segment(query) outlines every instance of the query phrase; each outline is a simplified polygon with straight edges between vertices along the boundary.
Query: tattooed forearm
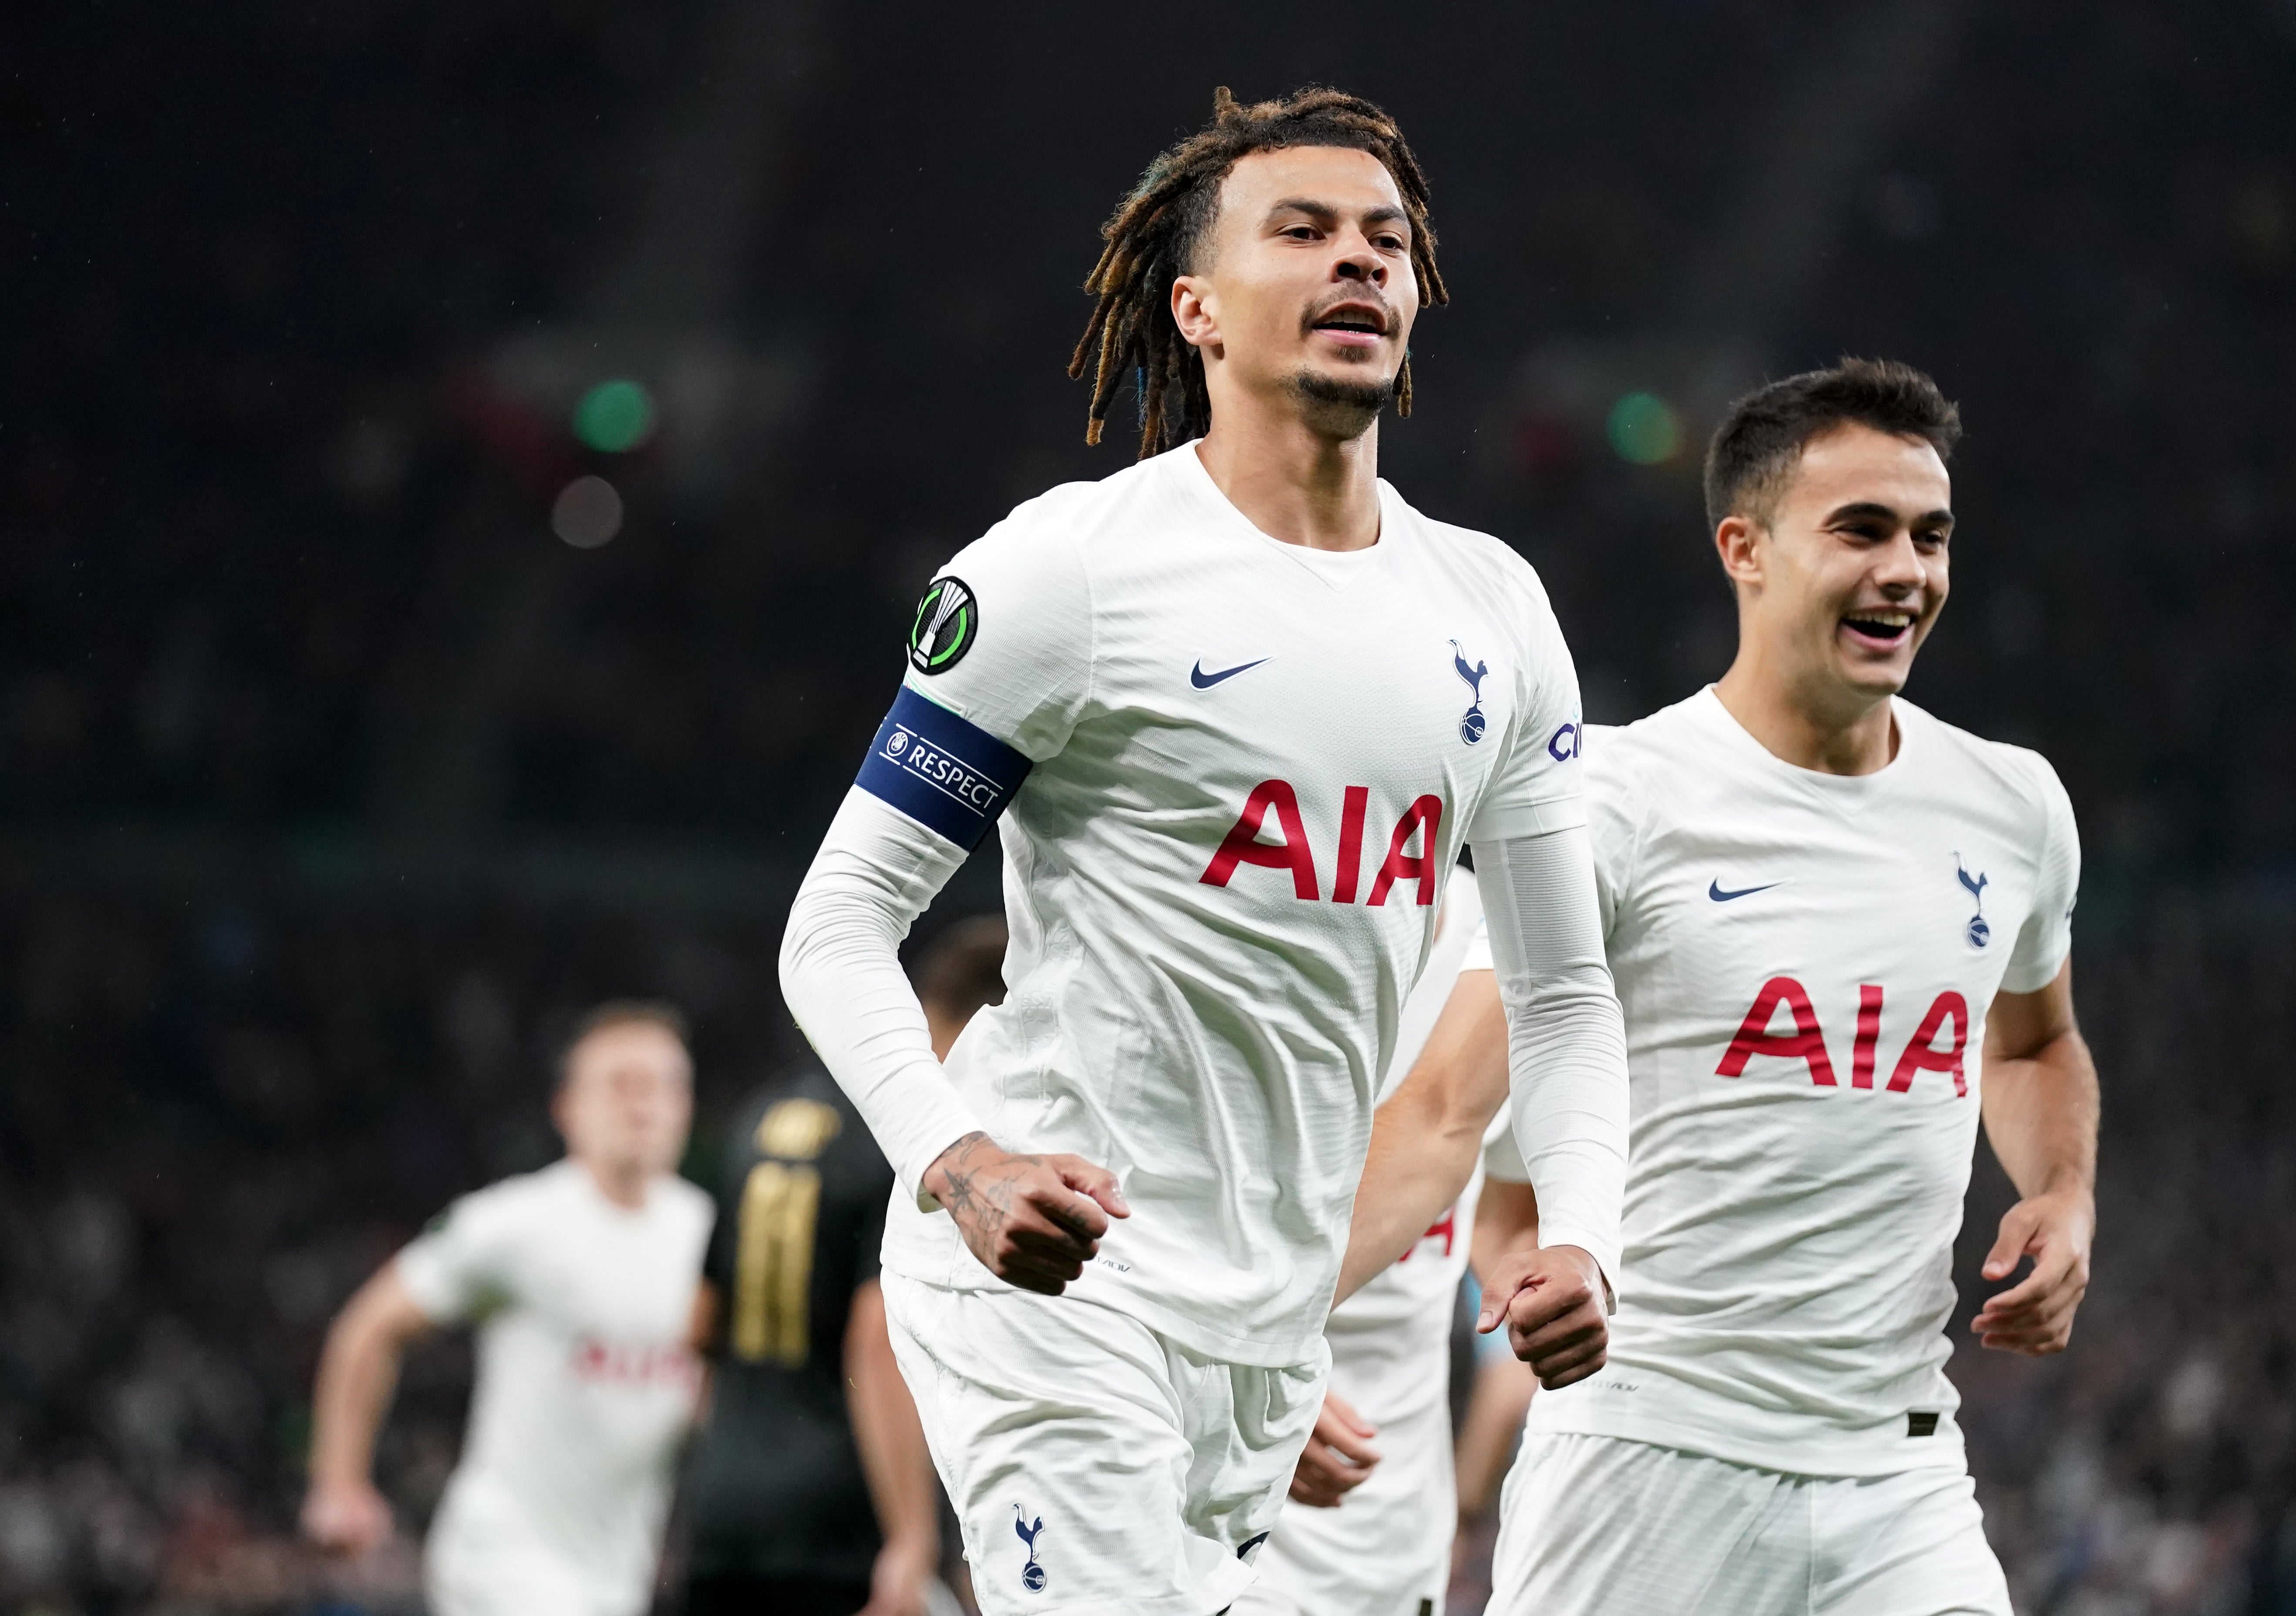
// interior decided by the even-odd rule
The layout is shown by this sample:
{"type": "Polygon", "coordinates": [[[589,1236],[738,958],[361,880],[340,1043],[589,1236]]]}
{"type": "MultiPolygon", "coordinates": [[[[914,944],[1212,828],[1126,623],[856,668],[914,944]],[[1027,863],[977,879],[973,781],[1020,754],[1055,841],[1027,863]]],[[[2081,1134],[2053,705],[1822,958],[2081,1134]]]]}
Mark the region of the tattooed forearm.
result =
{"type": "Polygon", "coordinates": [[[926,1174],[924,1186],[951,1214],[972,1254],[993,1272],[1014,1278],[1013,1263],[1089,1259],[1095,1246],[1097,1234],[1066,1202],[1068,1197],[1053,1171],[1048,1157],[1004,1152],[988,1134],[977,1131],[962,1137],[939,1158],[926,1174]],[[1061,1252],[1058,1244],[1046,1244],[1049,1236],[1072,1243],[1073,1252],[1061,1252]]]}
{"type": "Polygon", "coordinates": [[[951,1214],[962,1214],[976,1209],[976,1181],[982,1147],[995,1148],[987,1133],[976,1130],[962,1136],[935,1161],[926,1186],[951,1214]],[[938,1175],[939,1183],[930,1181],[938,1175]]]}
{"type": "Polygon", "coordinates": [[[962,1137],[934,1163],[940,1182],[928,1186],[951,1214],[974,1255],[993,1270],[1000,1241],[1013,1217],[1016,1182],[1013,1169],[1016,1163],[1033,1165],[1036,1158],[1006,1154],[985,1132],[976,1131],[962,1137]]]}

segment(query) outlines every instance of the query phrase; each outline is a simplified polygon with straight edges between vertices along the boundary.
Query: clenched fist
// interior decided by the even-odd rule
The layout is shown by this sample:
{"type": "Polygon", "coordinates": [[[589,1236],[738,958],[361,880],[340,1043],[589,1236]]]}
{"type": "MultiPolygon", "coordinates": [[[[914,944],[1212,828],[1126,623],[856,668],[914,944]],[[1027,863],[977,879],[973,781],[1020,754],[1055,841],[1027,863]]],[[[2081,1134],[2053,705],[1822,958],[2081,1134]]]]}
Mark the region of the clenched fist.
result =
{"type": "Polygon", "coordinates": [[[1111,1172],[1069,1154],[1033,1155],[1004,1152],[985,1133],[975,1131],[947,1148],[923,1174],[922,1187],[950,1212],[972,1255],[994,1274],[1013,1285],[1046,1295],[1059,1295],[1097,1252],[1097,1241],[1108,1229],[1110,1217],[1128,1218],[1129,1210],[1111,1172]]]}
{"type": "Polygon", "coordinates": [[[1586,1378],[1603,1367],[1607,1350],[1606,1287],[1599,1266],[1589,1253],[1576,1246],[1560,1245],[1543,1248],[1526,1247],[1502,1259],[1486,1286],[1477,1329],[1488,1333],[1504,1324],[1515,1355],[1531,1366],[1542,1386],[1551,1390],[1586,1378]]]}

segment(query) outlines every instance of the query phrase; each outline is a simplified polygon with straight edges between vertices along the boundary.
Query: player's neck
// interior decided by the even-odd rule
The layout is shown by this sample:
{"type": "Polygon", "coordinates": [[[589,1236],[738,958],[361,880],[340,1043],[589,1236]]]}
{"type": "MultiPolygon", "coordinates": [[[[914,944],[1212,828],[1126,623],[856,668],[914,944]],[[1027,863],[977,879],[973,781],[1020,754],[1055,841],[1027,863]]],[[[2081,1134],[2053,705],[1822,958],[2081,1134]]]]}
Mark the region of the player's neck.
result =
{"type": "Polygon", "coordinates": [[[1338,439],[1316,431],[1292,411],[1267,412],[1231,407],[1216,411],[1211,425],[1195,452],[1221,493],[1260,531],[1279,540],[1315,549],[1343,551],[1366,548],[1380,538],[1380,513],[1377,484],[1377,422],[1356,439],[1338,439]]]}
{"type": "Polygon", "coordinates": [[[1726,710],[1763,747],[1784,762],[1809,771],[1841,775],[1859,775],[1880,772],[1894,759],[1898,742],[1890,695],[1847,691],[1816,676],[1797,680],[1787,670],[1769,664],[1752,646],[1742,643],[1737,659],[1714,688],[1726,710]]]}
{"type": "Polygon", "coordinates": [[[645,1202],[650,1175],[640,1165],[615,1163],[587,1156],[578,1156],[574,1159],[589,1175],[600,1192],[609,1202],[626,1210],[635,1210],[642,1209],[645,1202]]]}

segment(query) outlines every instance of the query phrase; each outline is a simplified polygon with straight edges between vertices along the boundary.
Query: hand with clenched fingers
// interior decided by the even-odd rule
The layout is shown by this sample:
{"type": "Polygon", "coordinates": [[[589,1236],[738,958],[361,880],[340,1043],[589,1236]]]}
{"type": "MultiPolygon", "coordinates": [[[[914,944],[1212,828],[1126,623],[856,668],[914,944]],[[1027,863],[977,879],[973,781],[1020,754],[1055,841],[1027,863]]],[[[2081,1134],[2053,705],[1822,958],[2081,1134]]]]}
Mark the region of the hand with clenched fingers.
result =
{"type": "Polygon", "coordinates": [[[1600,1267],[1590,1254],[1576,1246],[1525,1247],[1502,1258],[1486,1286],[1477,1328],[1485,1333],[1504,1325],[1516,1356],[1530,1365],[1543,1387],[1552,1390],[1594,1374],[1604,1366],[1607,1349],[1606,1290],[1600,1267]]]}
{"type": "Polygon", "coordinates": [[[982,1131],[965,1135],[936,1159],[922,1177],[923,1188],[951,1213],[971,1252],[991,1272],[1013,1285],[1047,1295],[1059,1295],[1095,1255],[1111,1218],[1130,1214],[1113,1174],[1071,1154],[1034,1155],[1005,1152],[982,1131]]]}

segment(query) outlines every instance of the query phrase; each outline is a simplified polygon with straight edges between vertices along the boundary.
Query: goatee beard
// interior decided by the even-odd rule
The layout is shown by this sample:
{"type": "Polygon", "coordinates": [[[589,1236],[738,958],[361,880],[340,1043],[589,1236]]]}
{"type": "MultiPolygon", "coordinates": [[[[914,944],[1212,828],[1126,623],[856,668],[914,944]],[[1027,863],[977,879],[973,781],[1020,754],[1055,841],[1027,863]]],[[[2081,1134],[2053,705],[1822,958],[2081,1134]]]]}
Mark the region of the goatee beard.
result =
{"type": "Polygon", "coordinates": [[[1397,386],[1393,378],[1379,381],[1342,380],[1304,368],[1290,378],[1289,389],[1301,404],[1303,414],[1309,427],[1333,437],[1351,439],[1365,433],[1396,397],[1397,386]]]}

